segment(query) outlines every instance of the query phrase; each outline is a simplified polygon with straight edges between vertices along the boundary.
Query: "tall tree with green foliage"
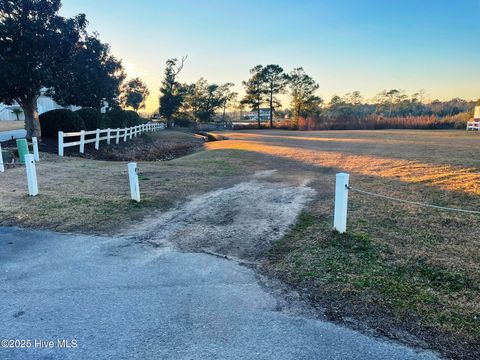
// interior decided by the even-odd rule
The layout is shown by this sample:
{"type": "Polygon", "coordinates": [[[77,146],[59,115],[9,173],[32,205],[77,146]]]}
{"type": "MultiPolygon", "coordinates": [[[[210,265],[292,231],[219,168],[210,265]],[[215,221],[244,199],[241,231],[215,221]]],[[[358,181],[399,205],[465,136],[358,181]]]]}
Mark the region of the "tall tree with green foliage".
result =
{"type": "Polygon", "coordinates": [[[123,106],[133,108],[136,113],[139,109],[145,107],[145,102],[150,93],[148,88],[144,82],[138,77],[127,81],[122,87],[122,91],[120,101],[123,106]]]}
{"type": "Polygon", "coordinates": [[[221,85],[218,90],[220,94],[222,111],[222,121],[225,122],[226,114],[226,110],[229,105],[237,99],[238,93],[231,91],[231,88],[235,85],[232,83],[226,83],[222,85],[221,85]]]}
{"type": "Polygon", "coordinates": [[[288,76],[284,72],[283,68],[278,65],[271,64],[266,66],[262,69],[261,76],[264,86],[264,92],[267,97],[268,101],[270,114],[269,113],[270,123],[270,127],[273,128],[273,115],[275,107],[281,106],[280,102],[276,98],[275,96],[284,92],[286,87],[288,83],[288,76]]]}
{"type": "Polygon", "coordinates": [[[262,65],[258,65],[250,70],[250,78],[246,81],[242,82],[245,89],[245,95],[241,102],[244,105],[248,105],[252,111],[257,111],[257,115],[258,127],[261,128],[260,109],[261,105],[265,102],[265,90],[264,83],[262,75],[263,67],[262,65]]]}
{"type": "Polygon", "coordinates": [[[177,77],[183,68],[186,58],[186,56],[179,61],[178,59],[174,58],[167,60],[164,76],[160,90],[161,95],[159,100],[160,104],[159,115],[167,121],[167,127],[171,126],[173,115],[177,113],[182,104],[184,93],[184,87],[177,81],[177,77]]]}
{"type": "Polygon", "coordinates": [[[74,52],[70,62],[65,67],[68,71],[64,79],[68,86],[57,87],[53,86],[47,94],[53,96],[61,105],[74,105],[92,108],[99,110],[103,107],[106,101],[110,107],[114,107],[118,104],[120,92],[120,87],[125,78],[125,74],[121,62],[115,56],[111,55],[109,44],[103,43],[99,40],[96,34],[92,36],[87,36],[79,41],[74,52]]]}
{"type": "Polygon", "coordinates": [[[294,69],[289,75],[289,84],[291,99],[291,109],[294,119],[297,120],[301,117],[310,115],[318,110],[322,100],[320,97],[315,94],[319,87],[319,86],[310,76],[306,74],[302,67],[294,69]]]}
{"type": "Polygon", "coordinates": [[[217,109],[222,107],[224,100],[223,87],[216,84],[209,84],[203,77],[194,84],[182,86],[186,89],[184,99],[182,106],[183,110],[191,113],[197,122],[206,122],[211,121],[217,109]]]}
{"type": "Polygon", "coordinates": [[[33,136],[41,137],[41,131],[38,114],[37,101],[41,87],[53,87],[59,90],[70,85],[66,82],[68,66],[71,62],[79,40],[84,32],[87,22],[84,14],[71,18],[65,18],[58,15],[61,5],[61,0],[1,0],[0,6],[0,101],[9,104],[16,102],[22,107],[25,115],[25,124],[28,139],[33,136]]]}

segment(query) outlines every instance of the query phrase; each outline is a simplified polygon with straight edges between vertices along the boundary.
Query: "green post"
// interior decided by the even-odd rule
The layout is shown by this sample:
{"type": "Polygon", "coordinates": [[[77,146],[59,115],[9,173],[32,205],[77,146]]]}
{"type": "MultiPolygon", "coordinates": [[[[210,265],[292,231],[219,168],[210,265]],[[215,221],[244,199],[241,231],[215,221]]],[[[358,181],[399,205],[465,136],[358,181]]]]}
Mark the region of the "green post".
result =
{"type": "Polygon", "coordinates": [[[29,154],[28,144],[26,139],[17,139],[16,142],[20,160],[20,163],[23,164],[25,163],[25,158],[24,160],[25,155],[29,154]]]}

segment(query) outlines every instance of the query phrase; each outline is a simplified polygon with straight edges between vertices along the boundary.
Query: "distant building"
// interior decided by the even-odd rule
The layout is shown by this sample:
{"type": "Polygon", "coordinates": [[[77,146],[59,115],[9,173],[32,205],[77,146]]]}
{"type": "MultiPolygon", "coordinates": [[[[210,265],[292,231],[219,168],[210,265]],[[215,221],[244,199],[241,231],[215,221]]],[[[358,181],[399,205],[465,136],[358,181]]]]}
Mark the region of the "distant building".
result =
{"type": "MultiPolygon", "coordinates": [[[[52,110],[64,108],[69,109],[75,111],[82,107],[71,105],[64,107],[60,105],[51,98],[45,95],[46,89],[42,89],[40,95],[37,100],[37,109],[39,114],[41,114],[52,110]]],[[[7,105],[0,103],[0,121],[10,121],[17,120],[16,110],[21,108],[19,104],[15,103],[11,105],[7,105]]],[[[24,121],[25,119],[23,111],[18,113],[18,120],[24,121]]],[[[104,112],[104,108],[102,108],[102,112],[104,112]]]]}
{"type": "MultiPolygon", "coordinates": [[[[269,121],[270,119],[270,109],[268,108],[260,108],[260,121],[262,122],[269,121]]],[[[258,112],[256,111],[252,111],[247,113],[246,113],[242,119],[244,121],[258,121],[258,112]]]]}

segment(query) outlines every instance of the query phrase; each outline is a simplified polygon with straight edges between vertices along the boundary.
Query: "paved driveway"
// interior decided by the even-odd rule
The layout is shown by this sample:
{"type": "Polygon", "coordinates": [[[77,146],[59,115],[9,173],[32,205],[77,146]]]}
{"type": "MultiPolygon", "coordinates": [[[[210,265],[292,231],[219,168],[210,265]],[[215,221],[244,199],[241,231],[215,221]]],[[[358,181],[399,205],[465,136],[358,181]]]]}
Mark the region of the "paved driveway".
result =
{"type": "Polygon", "coordinates": [[[229,260],[200,253],[183,253],[167,248],[147,246],[133,239],[70,235],[6,228],[0,228],[0,309],[2,316],[0,327],[0,339],[30,340],[31,349],[0,349],[0,359],[433,359],[434,355],[427,352],[418,352],[395,343],[369,337],[333,324],[299,315],[299,311],[282,306],[283,302],[262,286],[252,270],[229,260]]]}

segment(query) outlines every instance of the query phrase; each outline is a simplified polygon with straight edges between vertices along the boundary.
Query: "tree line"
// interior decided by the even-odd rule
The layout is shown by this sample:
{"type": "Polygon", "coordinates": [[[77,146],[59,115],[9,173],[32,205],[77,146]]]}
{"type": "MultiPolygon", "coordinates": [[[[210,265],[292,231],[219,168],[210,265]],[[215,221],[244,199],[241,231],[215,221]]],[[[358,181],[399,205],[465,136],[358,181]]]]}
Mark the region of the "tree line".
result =
{"type": "MultiPolygon", "coordinates": [[[[321,105],[322,99],[315,94],[319,86],[301,67],[293,69],[290,73],[285,73],[281,66],[273,64],[264,66],[258,65],[250,69],[250,78],[242,83],[245,89],[245,95],[240,101],[239,105],[257,113],[258,126],[260,127],[260,108],[265,105],[269,107],[269,114],[270,126],[273,127],[274,113],[283,106],[277,96],[289,91],[293,116],[297,117],[304,116],[315,111],[321,105]]],[[[226,110],[228,106],[237,102],[238,93],[232,91],[233,83],[226,83],[221,85],[210,83],[202,78],[193,84],[181,84],[177,78],[185,63],[186,57],[182,59],[169,59],[166,64],[166,68],[160,92],[159,107],[159,115],[168,121],[176,119],[186,119],[198,122],[210,122],[218,110],[222,110],[222,119],[225,120],[226,110]]]]}
{"type": "Polygon", "coordinates": [[[334,95],[327,103],[317,93],[319,86],[313,78],[306,73],[302,67],[295,68],[287,74],[280,65],[273,64],[256,66],[251,69],[249,78],[242,82],[246,94],[238,101],[238,93],[232,92],[233,82],[221,85],[211,84],[202,78],[193,84],[182,84],[176,79],[185,64],[186,56],[182,60],[172,59],[167,61],[164,79],[160,91],[160,116],[166,120],[205,122],[211,121],[215,114],[221,111],[221,118],[225,121],[226,107],[235,105],[243,111],[246,109],[257,114],[257,126],[261,127],[260,108],[268,107],[270,127],[274,127],[274,118],[286,118],[290,120],[289,128],[298,128],[299,119],[312,118],[318,123],[326,123],[335,128],[355,128],[359,122],[380,118],[385,119],[382,126],[388,126],[388,119],[410,118],[414,117],[443,118],[464,114],[467,119],[474,106],[474,102],[456,98],[446,101],[435,100],[428,101],[426,91],[422,90],[410,95],[399,89],[383,90],[372,99],[366,100],[359,91],[354,91],[343,96],[334,95]],[[283,94],[288,94],[289,104],[284,110],[278,96],[283,94]]]}

